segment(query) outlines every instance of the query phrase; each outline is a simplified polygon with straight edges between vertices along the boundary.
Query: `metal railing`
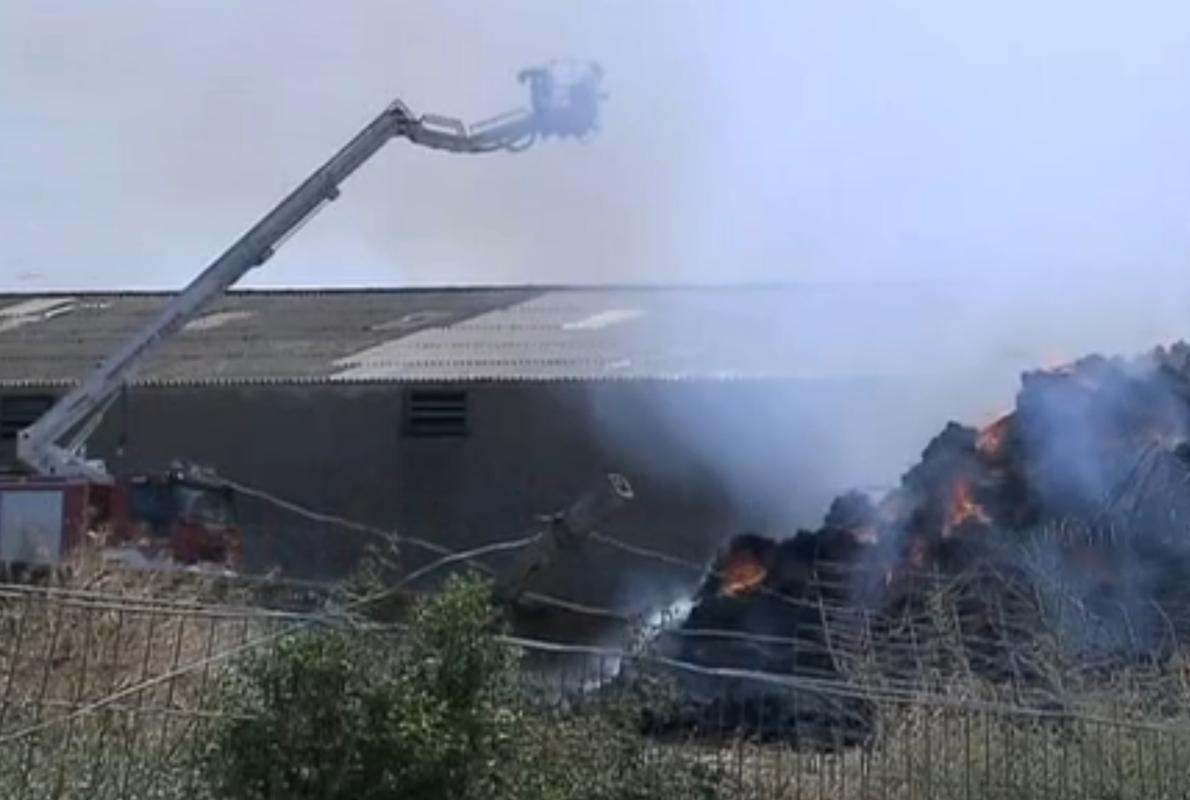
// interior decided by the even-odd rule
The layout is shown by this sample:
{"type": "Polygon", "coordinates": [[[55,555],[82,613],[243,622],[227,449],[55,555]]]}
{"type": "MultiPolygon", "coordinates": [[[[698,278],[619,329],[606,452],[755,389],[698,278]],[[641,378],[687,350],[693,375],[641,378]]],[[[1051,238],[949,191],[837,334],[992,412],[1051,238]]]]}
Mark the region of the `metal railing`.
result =
{"type": "MultiPolygon", "coordinates": [[[[1180,661],[1144,667],[1061,696],[1028,691],[1024,684],[934,674],[937,644],[918,639],[919,675],[870,670],[870,645],[848,628],[830,642],[839,673],[761,672],[682,661],[647,650],[628,651],[508,638],[525,652],[522,700],[527,707],[557,715],[590,713],[617,698],[641,676],[660,680],[661,695],[636,695],[650,758],[671,760],[674,769],[700,768],[713,777],[724,798],[1170,798],[1190,796],[1190,691],[1180,661]]],[[[192,797],[199,780],[196,754],[210,725],[225,715],[212,688],[237,656],[309,624],[337,624],[335,613],[275,611],[253,606],[233,594],[188,593],[183,579],[154,578],[177,583],[148,591],[113,585],[92,589],[0,585],[0,797],[192,797]]]]}

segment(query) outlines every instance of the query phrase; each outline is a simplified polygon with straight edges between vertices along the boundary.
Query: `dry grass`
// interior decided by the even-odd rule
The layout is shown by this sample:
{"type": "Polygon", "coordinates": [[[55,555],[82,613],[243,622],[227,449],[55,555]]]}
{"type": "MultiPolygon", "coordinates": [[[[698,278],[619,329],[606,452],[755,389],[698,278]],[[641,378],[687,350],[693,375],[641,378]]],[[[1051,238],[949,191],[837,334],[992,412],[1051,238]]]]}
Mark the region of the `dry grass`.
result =
{"type": "Polygon", "coordinates": [[[49,576],[43,583],[0,586],[0,737],[16,737],[0,744],[0,797],[105,797],[190,795],[193,771],[191,743],[209,716],[209,692],[217,667],[206,663],[211,657],[276,629],[286,618],[249,607],[250,593],[216,578],[187,574],[135,573],[108,568],[91,555],[78,556],[66,575],[49,576]],[[72,715],[73,710],[95,706],[94,713],[72,715]]]}
{"type": "Polygon", "coordinates": [[[797,751],[783,744],[762,744],[738,741],[716,747],[694,744],[668,745],[663,756],[676,764],[697,762],[719,775],[724,797],[739,800],[778,798],[817,798],[821,800],[908,800],[920,798],[996,800],[1028,798],[1078,798],[1132,800],[1186,797],[1190,791],[1190,766],[1183,757],[1190,747],[1190,727],[1162,730],[1107,723],[1074,722],[1057,726],[1011,715],[973,712],[961,708],[935,709],[914,707],[886,710],[884,731],[872,746],[838,753],[797,751]]]}
{"type": "MultiPolygon", "coordinates": [[[[674,769],[701,768],[716,777],[722,797],[741,800],[788,797],[827,800],[882,798],[969,798],[983,800],[1041,797],[1101,799],[1190,797],[1190,672],[1179,658],[1099,675],[1073,670],[1063,662],[1060,644],[1038,636],[1025,653],[1033,673],[1044,677],[1039,686],[989,681],[965,669],[965,646],[955,621],[954,600],[942,592],[929,599],[913,653],[918,673],[890,675],[875,649],[840,636],[830,643],[849,678],[848,691],[861,691],[877,706],[879,725],[867,747],[835,752],[801,752],[784,743],[761,743],[744,737],[728,742],[685,741],[653,744],[648,757],[668,761],[674,769]]],[[[288,617],[260,610],[255,590],[205,576],[131,574],[80,559],[69,577],[38,587],[0,586],[0,737],[62,717],[40,732],[0,744],[0,797],[199,797],[194,754],[213,709],[209,694],[219,669],[203,660],[286,625],[288,617]],[[65,720],[70,710],[115,697],[103,710],[65,720]]]]}

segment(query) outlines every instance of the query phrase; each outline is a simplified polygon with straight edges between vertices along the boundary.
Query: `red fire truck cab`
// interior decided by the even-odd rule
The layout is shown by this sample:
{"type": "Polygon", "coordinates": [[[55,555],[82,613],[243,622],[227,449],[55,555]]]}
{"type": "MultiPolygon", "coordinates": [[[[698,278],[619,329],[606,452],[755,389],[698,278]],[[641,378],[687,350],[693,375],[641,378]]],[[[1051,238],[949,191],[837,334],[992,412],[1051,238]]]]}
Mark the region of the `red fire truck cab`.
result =
{"type": "Polygon", "coordinates": [[[150,562],[173,562],[184,566],[209,561],[234,567],[239,557],[239,538],[233,491],[222,483],[178,469],[156,476],[135,476],[109,485],[81,479],[32,478],[0,483],[0,564],[49,567],[61,565],[73,550],[87,543],[109,550],[134,550],[150,562]]]}

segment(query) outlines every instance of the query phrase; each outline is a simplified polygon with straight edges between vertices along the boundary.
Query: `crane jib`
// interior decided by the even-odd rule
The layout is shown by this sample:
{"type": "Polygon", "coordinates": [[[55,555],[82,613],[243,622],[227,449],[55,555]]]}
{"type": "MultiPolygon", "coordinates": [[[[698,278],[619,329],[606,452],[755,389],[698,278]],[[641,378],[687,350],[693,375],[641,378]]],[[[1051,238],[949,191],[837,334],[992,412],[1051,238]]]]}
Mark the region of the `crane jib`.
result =
{"type": "Polygon", "coordinates": [[[530,84],[531,109],[497,116],[470,129],[458,120],[434,116],[415,118],[400,100],[396,100],[227,249],[119,349],[30,426],[20,432],[17,445],[18,456],[29,468],[42,475],[81,477],[105,483],[112,480],[102,463],[87,460],[83,452],[86,439],[98,424],[106,407],[131,377],[151,349],[199,315],[206,306],[254,268],[264,263],[328,202],[338,197],[340,185],[392,138],[406,138],[415,144],[460,153],[481,153],[499,150],[520,151],[541,136],[586,136],[597,129],[602,71],[595,63],[563,62],[522,71],[520,78],[530,84]],[[73,434],[68,446],[60,442],[73,434]]]}

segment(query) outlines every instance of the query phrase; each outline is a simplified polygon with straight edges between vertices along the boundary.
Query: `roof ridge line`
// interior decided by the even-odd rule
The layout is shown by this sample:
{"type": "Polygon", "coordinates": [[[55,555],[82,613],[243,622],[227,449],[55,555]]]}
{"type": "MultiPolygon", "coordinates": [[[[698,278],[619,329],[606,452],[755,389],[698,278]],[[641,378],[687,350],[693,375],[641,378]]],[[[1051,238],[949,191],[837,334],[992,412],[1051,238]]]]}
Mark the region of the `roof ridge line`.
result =
{"type": "MultiPolygon", "coordinates": [[[[886,279],[861,282],[835,281],[799,281],[795,280],[694,282],[686,281],[668,283],[652,282],[463,284],[434,284],[395,286],[313,287],[251,287],[233,288],[226,294],[264,296],[343,295],[496,292],[562,292],[591,293],[605,291],[648,291],[657,292],[680,291],[842,290],[941,285],[936,281],[886,279]]],[[[113,297],[164,297],[178,294],[180,289],[115,289],[110,290],[92,289],[27,289],[0,289],[0,298],[113,297]]]]}

